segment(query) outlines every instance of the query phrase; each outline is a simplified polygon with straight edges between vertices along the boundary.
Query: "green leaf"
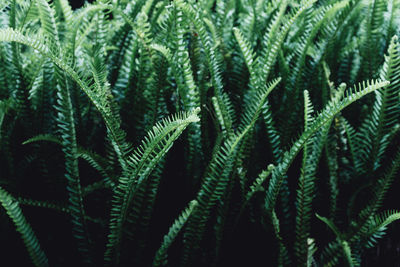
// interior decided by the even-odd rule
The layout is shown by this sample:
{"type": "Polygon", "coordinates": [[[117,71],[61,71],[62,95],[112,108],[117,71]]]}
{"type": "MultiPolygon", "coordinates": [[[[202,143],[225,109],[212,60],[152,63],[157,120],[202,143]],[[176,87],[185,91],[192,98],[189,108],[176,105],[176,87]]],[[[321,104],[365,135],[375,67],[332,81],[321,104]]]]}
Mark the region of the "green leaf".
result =
{"type": "Polygon", "coordinates": [[[16,230],[20,233],[25,245],[32,260],[35,266],[41,267],[44,266],[49,266],[47,257],[41,248],[38,240],[31,227],[25,218],[20,208],[18,203],[10,194],[0,187],[0,200],[1,204],[6,211],[8,215],[13,221],[16,227],[16,230]]]}

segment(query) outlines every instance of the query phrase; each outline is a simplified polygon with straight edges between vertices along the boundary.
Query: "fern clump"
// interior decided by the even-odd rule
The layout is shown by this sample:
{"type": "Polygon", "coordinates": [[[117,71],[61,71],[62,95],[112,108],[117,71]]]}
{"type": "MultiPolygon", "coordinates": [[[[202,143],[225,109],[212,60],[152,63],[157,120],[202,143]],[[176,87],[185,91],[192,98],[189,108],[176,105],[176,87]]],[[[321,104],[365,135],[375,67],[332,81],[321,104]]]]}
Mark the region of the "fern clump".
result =
{"type": "Polygon", "coordinates": [[[269,0],[207,0],[195,1],[171,0],[131,1],[109,0],[87,1],[78,9],[66,0],[0,0],[0,201],[1,205],[0,228],[3,234],[2,261],[3,266],[246,266],[264,265],[279,266],[362,266],[366,263],[393,265],[399,233],[400,206],[394,200],[400,189],[397,179],[400,167],[400,59],[399,28],[400,2],[396,0],[269,0]],[[23,256],[18,258],[11,256],[17,251],[23,256]]]}

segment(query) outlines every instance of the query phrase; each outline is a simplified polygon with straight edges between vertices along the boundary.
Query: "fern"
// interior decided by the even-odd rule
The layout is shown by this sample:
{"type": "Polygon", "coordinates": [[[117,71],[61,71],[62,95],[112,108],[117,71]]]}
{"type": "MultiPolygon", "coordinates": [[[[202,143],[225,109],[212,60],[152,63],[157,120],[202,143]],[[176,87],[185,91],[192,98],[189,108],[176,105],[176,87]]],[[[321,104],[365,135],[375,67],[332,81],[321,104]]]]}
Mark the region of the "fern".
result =
{"type": "MultiPolygon", "coordinates": [[[[356,266],[384,264],[381,255],[389,255],[395,246],[377,246],[382,242],[396,242],[398,211],[394,198],[400,186],[395,182],[399,169],[399,58],[398,31],[400,6],[397,0],[319,0],[233,0],[173,1],[115,0],[87,1],[80,7],[67,0],[0,1],[0,186],[15,193],[16,200],[2,189],[3,205],[21,233],[34,265],[49,265],[17,204],[36,217],[30,221],[40,240],[46,240],[46,247],[67,244],[62,250],[45,249],[53,265],[62,266],[151,266],[178,265],[189,266],[258,265],[263,262],[275,266],[356,266]],[[318,218],[332,230],[327,231],[318,218]],[[373,253],[384,248],[386,253],[373,253]],[[39,229],[51,225],[45,232],[39,229]],[[382,241],[385,234],[391,237],[382,241]]],[[[7,245],[1,248],[6,256],[18,241],[8,234],[7,245]]],[[[14,265],[26,265],[28,258],[10,258],[14,265]]]]}
{"type": "Polygon", "coordinates": [[[201,41],[205,49],[206,53],[207,61],[210,65],[209,67],[215,94],[218,104],[221,110],[222,120],[223,118],[222,125],[226,130],[228,134],[232,131],[232,124],[233,119],[231,115],[228,111],[230,105],[229,101],[227,97],[223,97],[222,85],[222,81],[217,56],[212,42],[209,36],[207,35],[206,30],[198,12],[195,11],[192,6],[189,5],[179,1],[178,0],[177,5],[192,22],[197,31],[201,41]]]}
{"type": "MultiPolygon", "coordinates": [[[[66,172],[65,176],[68,182],[69,199],[70,205],[73,228],[73,234],[78,243],[78,250],[83,253],[85,262],[90,262],[89,249],[89,238],[87,234],[82,192],[77,159],[77,149],[76,132],[74,122],[74,117],[70,93],[67,83],[66,78],[57,67],[55,71],[57,82],[58,110],[58,117],[57,121],[62,139],[63,152],[65,153],[65,164],[66,172]]],[[[54,11],[45,0],[42,0],[37,2],[39,11],[40,19],[45,35],[48,38],[50,51],[55,54],[60,52],[60,43],[55,18],[54,11]]]]}
{"type": "Polygon", "coordinates": [[[82,79],[78,73],[74,69],[67,65],[55,55],[50,52],[48,47],[43,42],[41,38],[35,39],[25,36],[18,32],[11,29],[5,29],[0,31],[0,40],[5,41],[11,41],[21,43],[31,47],[38,51],[51,60],[55,64],[71,76],[88,96],[89,98],[101,114],[110,132],[111,138],[115,142],[121,155],[127,156],[125,154],[129,150],[124,142],[124,134],[117,124],[119,124],[118,120],[114,120],[112,117],[108,101],[109,93],[101,91],[101,88],[93,88],[89,85],[89,81],[82,79]]]}
{"type": "Polygon", "coordinates": [[[272,178],[267,192],[265,205],[268,211],[274,207],[276,199],[282,180],[283,176],[289,167],[294,158],[310,137],[321,127],[327,123],[339,112],[344,108],[365,95],[372,92],[377,89],[388,85],[388,82],[375,82],[369,83],[359,84],[359,88],[355,87],[350,93],[346,93],[342,100],[334,100],[327,104],[324,110],[320,112],[314,121],[310,126],[300,137],[294,144],[290,150],[285,154],[281,163],[280,163],[272,174],[272,178]]]}
{"type": "Polygon", "coordinates": [[[192,219],[189,223],[186,235],[185,254],[183,260],[184,265],[189,257],[188,252],[200,242],[204,233],[206,224],[212,208],[220,198],[224,195],[237,151],[237,146],[251,129],[255,123],[258,117],[261,112],[261,108],[265,102],[267,97],[271,91],[275,88],[279,81],[279,79],[272,83],[254,98],[254,102],[244,114],[243,117],[243,126],[239,128],[241,133],[233,136],[224,143],[210,163],[209,171],[197,196],[197,200],[199,203],[199,207],[196,212],[192,215],[192,219]]]}
{"type": "Polygon", "coordinates": [[[375,130],[373,133],[372,141],[373,139],[371,155],[372,154],[370,161],[373,166],[372,168],[375,169],[379,166],[376,160],[379,149],[380,151],[380,146],[385,145],[385,141],[384,143],[379,142],[388,132],[398,121],[399,116],[397,100],[399,92],[399,87],[396,86],[396,80],[400,73],[399,63],[400,59],[399,54],[399,48],[396,35],[392,39],[388,49],[388,55],[385,60],[381,74],[381,77],[391,82],[391,85],[386,87],[381,90],[377,91],[376,101],[374,106],[373,115],[375,130]]]}
{"type": "Polygon", "coordinates": [[[115,253],[119,245],[121,237],[122,227],[125,221],[129,207],[135,194],[135,189],[149,176],[156,165],[171,147],[174,142],[188,125],[198,121],[197,113],[200,111],[197,109],[186,114],[181,114],[174,117],[165,119],[160,123],[156,124],[142,143],[140,147],[136,149],[130,157],[130,171],[124,174],[120,178],[113,199],[113,204],[110,222],[110,230],[109,239],[105,256],[105,260],[118,262],[119,255],[115,253]]]}
{"type": "Polygon", "coordinates": [[[395,221],[400,219],[400,213],[395,211],[387,211],[380,214],[378,215],[373,218],[368,230],[365,234],[364,232],[363,235],[369,239],[366,243],[366,247],[371,247],[375,246],[378,238],[382,238],[382,237],[385,233],[387,226],[395,221]]]}
{"type": "Polygon", "coordinates": [[[6,211],[8,215],[13,221],[16,226],[16,230],[20,233],[25,245],[32,260],[35,266],[49,266],[47,257],[44,253],[41,248],[38,240],[31,227],[25,218],[17,202],[10,194],[0,187],[0,201],[3,207],[6,211]]]}
{"type": "Polygon", "coordinates": [[[167,251],[169,247],[179,233],[181,229],[182,228],[197,205],[197,200],[192,200],[194,201],[190,202],[189,207],[184,210],[180,216],[176,219],[174,223],[170,228],[167,235],[164,236],[164,239],[162,244],[160,248],[158,249],[154,258],[153,266],[159,266],[166,265],[167,261],[167,251]]]}

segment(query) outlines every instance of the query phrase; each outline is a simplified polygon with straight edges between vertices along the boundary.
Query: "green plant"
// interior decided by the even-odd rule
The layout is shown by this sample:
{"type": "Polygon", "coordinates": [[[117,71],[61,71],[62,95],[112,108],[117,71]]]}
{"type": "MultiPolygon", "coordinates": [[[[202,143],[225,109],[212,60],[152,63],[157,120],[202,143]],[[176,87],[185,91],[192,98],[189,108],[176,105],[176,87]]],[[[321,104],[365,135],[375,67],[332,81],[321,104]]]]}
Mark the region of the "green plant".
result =
{"type": "MultiPolygon", "coordinates": [[[[400,1],[372,0],[226,0],[154,0],[150,1],[99,0],[72,11],[68,0],[0,0],[0,169],[0,203],[8,215],[0,217],[0,227],[6,229],[11,220],[20,234],[33,264],[37,266],[197,266],[254,265],[259,259],[272,266],[359,266],[369,257],[366,253],[378,243],[388,229],[388,225],[400,218],[397,203],[383,202],[389,190],[397,192],[399,186],[396,180],[400,166],[400,46],[398,39],[400,1]],[[264,246],[256,245],[252,238],[262,242],[264,246]],[[63,248],[56,252],[55,245],[63,248]]],[[[29,264],[27,258],[13,259],[15,265],[29,264]]],[[[15,235],[9,232],[5,238],[18,246],[15,235]]]]}

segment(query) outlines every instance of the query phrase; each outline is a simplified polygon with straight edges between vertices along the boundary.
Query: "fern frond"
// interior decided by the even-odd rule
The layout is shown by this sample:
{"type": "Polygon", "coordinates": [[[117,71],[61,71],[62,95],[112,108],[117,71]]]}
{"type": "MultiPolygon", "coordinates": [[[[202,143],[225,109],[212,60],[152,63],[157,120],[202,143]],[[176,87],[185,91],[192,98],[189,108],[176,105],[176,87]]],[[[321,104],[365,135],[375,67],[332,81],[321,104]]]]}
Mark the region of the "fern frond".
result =
{"type": "Polygon", "coordinates": [[[189,254],[193,247],[196,247],[202,238],[205,230],[205,225],[209,217],[211,210],[219,199],[224,195],[232,170],[237,154],[237,147],[242,140],[254,126],[268,95],[279,83],[280,79],[276,79],[265,88],[259,91],[243,115],[238,134],[233,135],[227,140],[222,145],[211,161],[203,183],[197,195],[197,199],[199,203],[199,207],[189,223],[185,236],[185,247],[183,260],[183,264],[187,264],[191,257],[189,254]]]}
{"type": "Polygon", "coordinates": [[[109,99],[112,96],[107,92],[101,91],[101,88],[95,88],[90,84],[91,80],[85,79],[83,75],[77,72],[56,55],[52,54],[49,49],[44,43],[42,37],[36,38],[28,37],[13,29],[0,29],[0,41],[15,42],[24,44],[31,47],[36,50],[44,56],[48,57],[51,61],[64,71],[78,84],[88,97],[102,116],[107,127],[112,140],[120,152],[121,158],[126,159],[127,154],[130,150],[129,146],[124,139],[125,139],[125,134],[120,127],[120,122],[114,118],[113,113],[110,108],[109,99]]]}
{"type": "Polygon", "coordinates": [[[105,260],[109,262],[113,261],[118,262],[119,254],[118,248],[122,237],[122,229],[130,206],[134,197],[136,190],[141,183],[146,180],[153,170],[171,147],[174,142],[188,125],[199,121],[197,115],[200,110],[196,109],[192,111],[167,118],[156,124],[144,139],[141,144],[129,157],[129,164],[130,168],[129,172],[125,171],[125,173],[120,177],[118,185],[113,197],[112,203],[110,225],[110,231],[108,238],[107,249],[105,253],[105,260]]]}
{"type": "Polygon", "coordinates": [[[163,266],[167,264],[167,251],[168,249],[187,221],[189,217],[198,204],[196,200],[194,200],[190,202],[188,207],[184,209],[177,219],[175,220],[173,224],[170,228],[168,232],[164,237],[164,238],[163,242],[161,246],[157,251],[155,257],[154,256],[153,266],[163,266]]]}
{"type": "MultiPolygon", "coordinates": [[[[57,81],[57,108],[58,114],[57,122],[61,136],[63,150],[65,157],[65,176],[68,182],[69,207],[71,211],[73,235],[77,240],[79,252],[83,254],[83,260],[87,263],[92,262],[89,253],[89,245],[90,239],[86,230],[85,210],[83,204],[83,197],[79,173],[77,155],[77,149],[76,132],[74,120],[74,111],[72,106],[70,90],[68,86],[65,74],[55,65],[55,77],[57,81]]],[[[48,41],[48,45],[49,49],[53,55],[57,55],[62,52],[56,24],[55,12],[46,0],[39,0],[37,4],[44,34],[48,41]]]]}
{"type": "MultiPolygon", "coordinates": [[[[5,115],[13,108],[14,101],[10,98],[8,99],[6,99],[0,100],[0,130],[1,130],[4,119],[5,115]]],[[[1,135],[0,136],[0,141],[1,139],[1,135]]],[[[1,134],[1,131],[0,132],[1,134]]]]}
{"type": "Polygon", "coordinates": [[[25,245],[34,264],[39,267],[45,266],[49,266],[47,257],[41,248],[38,240],[31,227],[25,218],[17,202],[10,194],[0,187],[0,200],[1,204],[6,211],[8,215],[13,221],[16,227],[16,230],[20,233],[25,245]]]}
{"type": "Polygon", "coordinates": [[[391,84],[377,91],[377,95],[376,102],[373,113],[374,119],[377,126],[375,132],[373,147],[376,149],[372,151],[371,161],[375,170],[377,164],[376,160],[380,146],[379,142],[390,130],[396,123],[399,123],[400,116],[398,100],[400,91],[400,86],[398,81],[400,77],[400,47],[398,43],[398,37],[394,36],[392,39],[388,49],[388,54],[385,58],[385,60],[380,77],[391,82],[391,84]],[[374,111],[376,107],[378,110],[374,111]]]}
{"type": "MultiPolygon", "coordinates": [[[[181,82],[178,82],[178,87],[183,103],[185,110],[190,110],[196,108],[200,108],[200,101],[199,90],[195,83],[191,64],[189,59],[189,55],[185,47],[186,46],[184,38],[184,34],[185,32],[183,12],[181,10],[177,10],[176,17],[177,36],[176,37],[176,48],[177,50],[174,62],[176,61],[177,65],[175,72],[180,71],[180,77],[176,77],[176,79],[181,79],[181,82]]],[[[202,156],[201,129],[200,124],[193,124],[189,126],[188,133],[189,150],[188,153],[188,171],[193,172],[192,168],[200,169],[201,167],[200,163],[202,160],[202,156]]],[[[195,180],[198,180],[198,177],[194,177],[195,180]]]]}
{"type": "MultiPolygon", "coordinates": [[[[290,113],[285,112],[283,115],[282,130],[289,139],[293,131],[297,130],[292,126],[296,125],[294,122],[296,115],[300,110],[297,105],[293,104],[299,100],[301,91],[299,89],[307,87],[309,81],[305,81],[304,76],[306,65],[306,58],[317,34],[319,33],[322,26],[345,5],[347,1],[342,1],[334,5],[328,5],[316,11],[316,15],[313,16],[309,13],[313,11],[312,8],[307,9],[305,16],[305,32],[300,36],[294,52],[294,57],[291,70],[289,75],[284,97],[288,98],[285,102],[285,108],[281,109],[286,111],[289,107],[293,107],[293,111],[290,113]]],[[[283,144],[287,143],[284,139],[283,144]]]]}
{"type": "Polygon", "coordinates": [[[65,213],[69,213],[71,211],[64,205],[53,203],[46,201],[40,201],[22,197],[18,197],[17,200],[20,205],[22,205],[38,207],[50,209],[65,213]]]}
{"type": "Polygon", "coordinates": [[[233,129],[233,123],[234,119],[228,111],[228,107],[231,106],[229,98],[223,97],[223,86],[220,68],[220,64],[218,61],[218,57],[216,53],[214,45],[210,37],[207,33],[202,19],[200,16],[201,13],[196,11],[192,6],[182,1],[176,1],[177,6],[183,11],[187,18],[191,20],[199,36],[205,51],[206,56],[210,71],[212,83],[214,87],[214,93],[221,111],[223,122],[224,127],[230,134],[233,129]]]}
{"type": "Polygon", "coordinates": [[[382,214],[378,214],[372,218],[369,224],[364,229],[360,230],[362,232],[361,237],[362,235],[362,239],[366,239],[367,241],[362,243],[368,248],[371,248],[375,246],[377,242],[377,240],[383,237],[385,233],[387,226],[392,223],[398,220],[400,220],[400,213],[397,211],[393,210],[389,210],[381,213],[382,214]]]}
{"type": "Polygon", "coordinates": [[[317,214],[315,214],[318,219],[319,219],[323,222],[330,228],[337,238],[342,239],[342,234],[333,222],[329,219],[325,217],[321,216],[317,214]]]}
{"type": "Polygon", "coordinates": [[[353,164],[356,168],[360,166],[359,159],[356,153],[357,149],[356,148],[357,144],[356,143],[356,131],[354,127],[343,117],[340,117],[340,122],[343,128],[345,136],[347,137],[347,143],[349,150],[351,154],[351,158],[353,162],[353,164]]]}
{"type": "Polygon", "coordinates": [[[351,248],[350,247],[347,241],[342,241],[342,245],[343,251],[349,267],[358,266],[358,264],[353,257],[351,248]]]}
{"type": "MultiPolygon", "coordinates": [[[[310,138],[305,144],[303,148],[303,155],[301,172],[299,180],[299,185],[297,191],[297,202],[296,231],[296,238],[295,249],[297,257],[298,265],[305,265],[307,261],[307,256],[308,250],[305,249],[309,237],[309,233],[311,214],[311,205],[314,195],[314,177],[319,159],[325,140],[324,140],[329,129],[330,124],[328,123],[322,130],[321,137],[317,135],[314,139],[310,138]],[[315,147],[312,147],[313,143],[316,143],[315,147]]],[[[304,92],[304,128],[305,130],[309,129],[309,124],[311,124],[313,120],[313,108],[307,89],[304,92]]]]}
{"type": "Polygon", "coordinates": [[[304,128],[305,130],[308,129],[313,120],[313,115],[314,109],[311,101],[310,100],[309,94],[307,90],[305,90],[304,93],[304,128]]]}
{"type": "Polygon", "coordinates": [[[394,178],[398,172],[400,168],[400,150],[398,150],[393,160],[393,162],[382,177],[377,180],[375,187],[373,191],[373,196],[371,200],[367,204],[359,213],[357,223],[357,228],[354,232],[352,236],[353,239],[356,240],[359,238],[360,229],[368,226],[370,218],[374,216],[379,208],[380,208],[383,202],[386,193],[392,183],[394,178]]]}
{"type": "Polygon", "coordinates": [[[311,238],[310,237],[307,241],[307,261],[306,266],[309,267],[313,266],[314,261],[314,257],[313,256],[317,250],[317,248],[315,244],[315,240],[311,238]]]}
{"type": "Polygon", "coordinates": [[[235,226],[238,222],[246,206],[254,195],[256,193],[261,191],[261,192],[265,190],[262,184],[263,184],[270,175],[273,170],[276,167],[272,164],[268,166],[267,170],[262,172],[256,179],[250,187],[245,197],[243,204],[242,204],[237,216],[235,226]]]}
{"type": "Polygon", "coordinates": [[[328,266],[333,266],[330,264],[334,264],[337,263],[339,257],[340,257],[338,254],[341,248],[342,251],[342,257],[344,257],[347,262],[348,266],[358,266],[357,262],[356,261],[353,257],[352,251],[349,242],[343,239],[344,237],[342,233],[341,233],[333,222],[326,218],[318,215],[319,214],[316,214],[317,218],[324,222],[333,232],[337,238],[334,243],[330,243],[326,248],[324,257],[330,256],[331,258],[328,264],[328,266]]]}
{"type": "Polygon", "coordinates": [[[263,119],[266,129],[268,138],[272,151],[273,158],[275,163],[276,163],[280,160],[282,152],[281,141],[280,142],[281,137],[277,129],[276,130],[275,122],[273,119],[273,117],[270,105],[268,101],[267,100],[263,107],[262,111],[263,119]]]}
{"type": "MultiPolygon", "coordinates": [[[[10,59],[5,59],[10,62],[5,66],[7,67],[11,77],[10,82],[11,91],[14,95],[16,108],[22,119],[26,120],[29,132],[31,123],[30,116],[31,110],[28,99],[28,92],[26,86],[27,82],[24,76],[22,65],[21,53],[19,53],[19,47],[17,43],[11,43],[9,47],[6,47],[8,51],[10,59]]],[[[9,16],[9,26],[11,30],[17,29],[17,20],[18,4],[15,0],[11,2],[11,8],[9,16]]]]}
{"type": "MultiPolygon", "coordinates": [[[[114,178],[112,174],[111,175],[108,169],[107,171],[106,160],[99,155],[94,152],[80,148],[78,148],[77,153],[77,157],[81,158],[86,161],[96,170],[100,173],[103,178],[103,180],[99,182],[106,184],[106,186],[112,188],[110,189],[115,189],[116,184],[113,178],[114,178]]],[[[85,191],[88,192],[87,188],[85,191]]]]}
{"type": "Polygon", "coordinates": [[[387,2],[383,0],[373,0],[368,3],[367,19],[364,22],[364,33],[362,46],[360,52],[362,56],[361,58],[362,60],[361,64],[364,66],[361,70],[363,71],[358,75],[362,75],[361,80],[364,77],[369,77],[373,78],[377,77],[377,72],[376,74],[377,67],[381,64],[380,60],[377,56],[378,52],[380,54],[383,45],[382,40],[382,36],[383,32],[381,32],[380,28],[383,23],[385,10],[386,10],[387,2]]]}
{"type": "Polygon", "coordinates": [[[264,44],[264,48],[262,53],[260,57],[259,70],[260,74],[259,75],[261,81],[267,80],[270,72],[274,64],[279,51],[282,44],[288,33],[290,28],[301,14],[316,2],[315,0],[306,0],[301,2],[301,7],[292,12],[281,27],[279,32],[273,40],[272,42],[268,40],[268,44],[264,44]]]}
{"type": "MultiPolygon", "coordinates": [[[[40,20],[42,24],[42,27],[46,37],[51,40],[50,44],[59,45],[59,39],[58,32],[55,19],[55,13],[54,9],[52,9],[47,1],[48,0],[38,0],[37,3],[38,8],[40,17],[40,20]]],[[[51,49],[50,50],[57,53],[58,47],[54,46],[49,48],[51,49]]]]}
{"type": "Polygon", "coordinates": [[[62,145],[62,140],[58,137],[55,136],[51,134],[42,134],[35,136],[31,138],[30,138],[22,143],[24,145],[40,141],[43,141],[55,143],[59,145],[62,145]]]}
{"type": "Polygon", "coordinates": [[[249,41],[245,39],[242,32],[237,27],[233,29],[235,37],[238,43],[244,58],[249,71],[249,73],[253,73],[254,69],[258,67],[255,66],[256,62],[256,55],[250,45],[249,41]]]}
{"type": "Polygon", "coordinates": [[[308,130],[306,130],[294,144],[289,151],[284,154],[282,161],[273,171],[272,176],[266,196],[265,202],[265,206],[267,210],[273,209],[285,174],[295,157],[310,137],[314,135],[321,127],[330,122],[335,115],[349,105],[367,94],[372,92],[389,84],[387,81],[382,82],[376,81],[364,83],[349,92],[347,92],[342,100],[338,100],[334,99],[328,103],[324,109],[316,117],[314,121],[310,126],[308,130]]]}

